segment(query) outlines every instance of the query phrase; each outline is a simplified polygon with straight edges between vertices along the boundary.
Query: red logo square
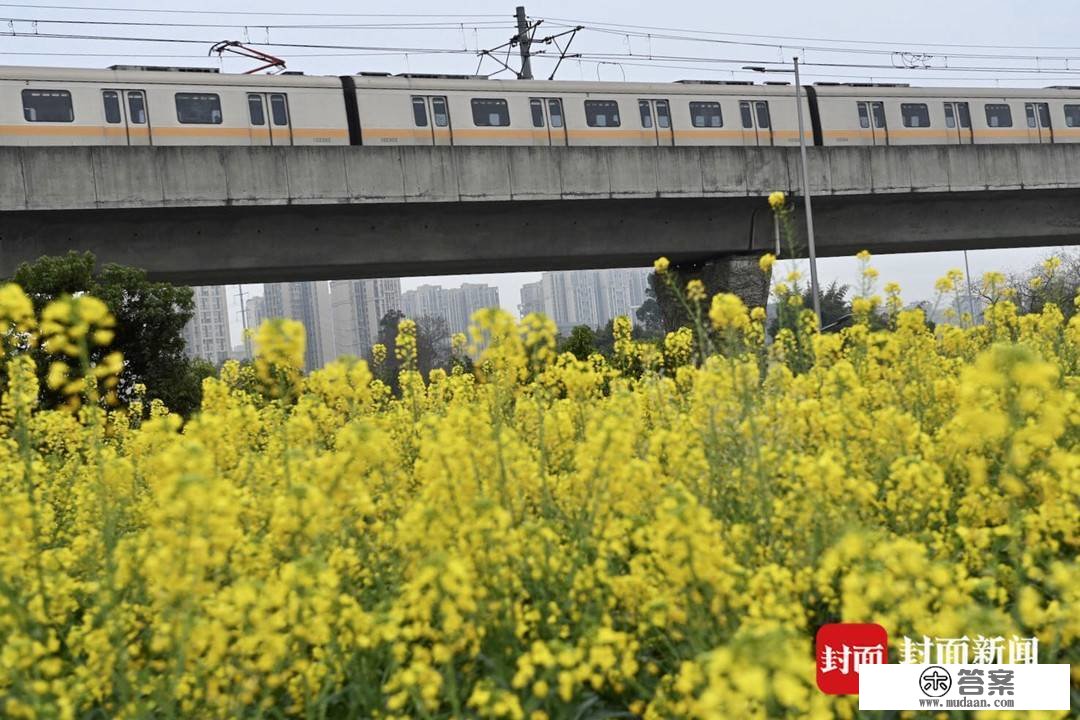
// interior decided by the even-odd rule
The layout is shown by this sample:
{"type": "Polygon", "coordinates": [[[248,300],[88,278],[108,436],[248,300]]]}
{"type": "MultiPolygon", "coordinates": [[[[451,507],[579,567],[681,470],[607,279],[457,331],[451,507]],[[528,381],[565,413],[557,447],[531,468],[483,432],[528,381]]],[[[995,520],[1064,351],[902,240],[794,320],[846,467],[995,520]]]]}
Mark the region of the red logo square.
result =
{"type": "Polygon", "coordinates": [[[858,668],[865,664],[881,664],[887,662],[887,632],[882,626],[872,623],[835,623],[821,626],[816,635],[817,685],[822,692],[829,694],[857,694],[859,683],[858,668]]]}

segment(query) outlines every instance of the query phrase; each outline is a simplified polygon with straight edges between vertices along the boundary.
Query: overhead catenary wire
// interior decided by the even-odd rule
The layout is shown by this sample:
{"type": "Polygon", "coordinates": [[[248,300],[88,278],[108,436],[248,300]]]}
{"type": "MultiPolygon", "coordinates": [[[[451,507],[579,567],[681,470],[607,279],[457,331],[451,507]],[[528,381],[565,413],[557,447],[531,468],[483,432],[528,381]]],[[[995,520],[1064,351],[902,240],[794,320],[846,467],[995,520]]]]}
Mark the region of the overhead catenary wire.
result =
{"type": "Polygon", "coordinates": [[[273,11],[262,9],[236,10],[215,10],[146,8],[106,6],[11,3],[0,3],[0,7],[34,10],[44,9],[53,10],[69,10],[107,12],[120,12],[189,15],[240,15],[248,17],[267,17],[382,17],[405,18],[506,18],[506,13],[377,13],[298,11],[273,11]]]}
{"type": "MultiPolygon", "coordinates": [[[[941,72],[966,72],[1050,74],[1067,74],[1080,73],[1080,68],[1045,68],[990,66],[959,66],[910,68],[894,65],[866,63],[809,61],[803,64],[808,67],[853,69],[902,70],[908,71],[931,70],[941,72]]],[[[342,50],[395,54],[436,55],[446,54],[475,55],[475,51],[466,48],[346,45],[273,41],[275,42],[250,42],[248,45],[271,48],[342,50]]],[[[784,65],[775,61],[749,57],[741,58],[721,58],[697,56],[651,55],[628,53],[597,53],[579,52],[574,56],[587,60],[672,62],[708,64],[754,64],[766,66],[784,65]]],[[[205,39],[102,35],[66,33],[16,32],[0,33],[0,36],[26,38],[93,41],[207,45],[211,42],[205,39]]],[[[544,52],[536,52],[535,57],[544,57],[544,52]]]]}
{"type": "Polygon", "coordinates": [[[500,21],[440,22],[369,23],[301,24],[290,23],[286,24],[258,22],[229,22],[207,23],[167,21],[135,21],[39,18],[33,17],[0,17],[0,22],[7,23],[17,22],[38,25],[46,24],[61,25],[123,27],[230,28],[255,27],[275,30],[298,29],[385,30],[389,29],[406,30],[457,30],[464,25],[470,28],[501,28],[506,24],[500,21]]]}
{"type": "MultiPolygon", "coordinates": [[[[779,49],[798,43],[801,50],[844,53],[893,54],[923,48],[950,48],[946,55],[955,58],[1043,61],[1048,62],[1078,59],[1070,56],[1026,55],[1011,53],[980,53],[958,52],[959,48],[978,49],[1080,50],[1078,46],[1038,46],[888,41],[726,32],[594,21],[577,21],[561,18],[554,18],[549,22],[554,25],[565,23],[583,24],[592,32],[645,39],[711,43],[779,49]],[[847,45],[879,47],[846,47],[805,45],[806,42],[825,42],[847,45]],[[783,43],[761,42],[761,39],[779,40],[783,43]]],[[[210,23],[50,18],[24,17],[4,19],[10,21],[47,24],[101,25],[158,27],[255,27],[271,29],[428,29],[432,30],[459,29],[464,23],[460,18],[470,18],[469,24],[494,28],[503,27],[506,16],[494,14],[374,13],[304,13],[257,11],[255,15],[274,16],[337,17],[424,18],[424,22],[411,23],[287,24],[254,20],[252,13],[233,11],[176,10],[54,5],[37,5],[13,3],[0,3],[0,7],[13,7],[25,9],[68,9],[164,13],[178,15],[244,15],[246,21],[210,23]],[[436,18],[456,18],[452,21],[434,22],[436,18]],[[499,20],[487,20],[483,18],[504,18],[499,20]]]]}
{"type": "MultiPolygon", "coordinates": [[[[452,22],[313,24],[267,24],[250,21],[213,23],[159,21],[38,19],[22,17],[8,19],[12,32],[0,32],[0,36],[28,39],[127,43],[209,45],[216,41],[211,39],[49,32],[37,32],[36,24],[133,27],[244,28],[267,29],[266,42],[247,41],[248,45],[273,49],[326,51],[330,52],[290,52],[291,57],[386,57],[404,55],[477,55],[465,43],[465,22],[452,22]],[[312,29],[401,30],[436,29],[462,31],[463,45],[458,47],[396,46],[270,41],[269,30],[308,30],[312,29]],[[35,23],[34,32],[15,30],[15,23],[35,23]]],[[[865,74],[811,73],[810,77],[879,77],[889,73],[889,80],[900,81],[914,77],[926,80],[974,79],[992,81],[972,74],[1008,75],[1027,80],[1052,77],[1070,79],[1080,71],[1080,57],[1063,56],[962,53],[941,56],[910,54],[916,59],[908,65],[896,49],[812,46],[799,48],[833,55],[864,54],[893,57],[892,63],[811,60],[801,63],[807,68],[873,71],[865,74]],[[956,64],[956,60],[986,60],[986,64],[956,64]],[[1035,66],[1019,66],[1016,62],[1033,62],[1035,66]]],[[[605,36],[649,37],[649,52],[635,52],[629,43],[625,52],[581,51],[568,56],[585,62],[665,69],[703,70],[712,73],[746,74],[741,65],[782,66],[786,63],[759,57],[720,57],[652,52],[653,41],[717,43],[724,47],[778,50],[794,49],[789,45],[642,32],[642,29],[669,30],[617,23],[596,23],[588,29],[605,36]]],[[[21,52],[4,50],[0,55],[9,56],[193,58],[198,56],[120,51],[113,53],[65,52],[21,52]]],[[[347,13],[280,13],[284,15],[446,18],[451,16],[435,14],[347,13]]],[[[510,16],[468,14],[473,32],[505,28],[505,21],[480,21],[475,18],[510,16]]],[[[674,27],[671,32],[740,37],[798,39],[793,37],[681,30],[674,27]]],[[[47,8],[73,8],[77,6],[0,3],[0,7],[47,8]]],[[[159,11],[163,12],[229,15],[232,11],[159,11]]],[[[541,50],[532,54],[539,59],[556,57],[541,50]]],[[[114,11],[147,12],[143,9],[110,7],[114,11]]],[[[845,43],[849,41],[824,38],[810,40],[845,43]]]]}
{"type": "MultiPolygon", "coordinates": [[[[919,75],[916,79],[908,75],[892,76],[873,74],[847,74],[831,72],[829,73],[801,73],[804,77],[861,80],[869,82],[906,82],[910,80],[984,82],[990,83],[1000,82],[1000,78],[979,76],[966,76],[919,75]]],[[[709,67],[660,63],[639,63],[630,61],[593,60],[589,59],[573,58],[577,61],[587,64],[682,70],[711,73],[719,75],[737,75],[749,77],[761,77],[759,72],[737,68],[709,67]]],[[[1014,80],[1036,80],[1044,82],[1057,80],[1068,81],[1075,81],[1076,75],[1060,75],[1047,73],[1035,76],[1010,78],[1014,80]]]]}
{"type": "MultiPolygon", "coordinates": [[[[812,67],[831,67],[851,69],[875,69],[901,71],[979,72],[1028,73],[1040,74],[1045,73],[1067,74],[1080,73],[1080,66],[1073,68],[1010,67],[1002,66],[943,66],[909,67],[892,64],[857,63],[851,62],[800,62],[800,65],[812,67]]],[[[787,63],[770,60],[742,58],[716,58],[693,56],[672,56],[623,53],[595,53],[584,52],[575,54],[582,59],[617,61],[632,60],[643,61],[696,63],[705,65],[716,64],[739,64],[784,67],[787,63]]]]}
{"type": "MultiPolygon", "coordinates": [[[[732,40],[675,35],[665,35],[639,32],[631,33],[591,26],[585,28],[593,32],[621,36],[629,35],[633,37],[647,38],[653,41],[664,40],[732,46],[764,48],[775,50],[782,50],[786,48],[797,48],[804,52],[811,51],[830,53],[868,54],[877,55],[894,55],[902,53],[918,54],[919,46],[895,46],[891,48],[848,48],[832,46],[796,45],[746,40],[732,40]]],[[[1063,61],[1080,59],[1080,56],[999,54],[979,53],[950,52],[943,55],[951,58],[1046,61],[1063,61]]]]}
{"type": "Polygon", "coordinates": [[[591,21],[562,18],[548,18],[549,24],[582,24],[593,29],[608,27],[620,34],[624,34],[626,29],[640,31],[646,35],[653,36],[655,32],[671,32],[700,35],[768,39],[785,41],[784,46],[791,47],[794,43],[813,42],[830,42],[846,44],[954,48],[982,49],[1069,50],[1080,50],[1080,46],[983,44],[951,43],[937,42],[827,38],[823,37],[791,36],[723,31],[715,31],[629,24],[604,21],[591,21]]]}
{"type": "MultiPolygon", "coordinates": [[[[268,42],[248,42],[250,46],[281,48],[376,51],[388,52],[396,54],[406,53],[419,54],[463,54],[474,55],[475,51],[463,48],[386,47],[382,46],[338,45],[311,43],[268,42]]],[[[204,39],[121,36],[57,33],[32,33],[17,31],[15,32],[0,32],[0,37],[9,37],[51,39],[94,41],[160,43],[210,45],[214,42],[204,39]]]]}

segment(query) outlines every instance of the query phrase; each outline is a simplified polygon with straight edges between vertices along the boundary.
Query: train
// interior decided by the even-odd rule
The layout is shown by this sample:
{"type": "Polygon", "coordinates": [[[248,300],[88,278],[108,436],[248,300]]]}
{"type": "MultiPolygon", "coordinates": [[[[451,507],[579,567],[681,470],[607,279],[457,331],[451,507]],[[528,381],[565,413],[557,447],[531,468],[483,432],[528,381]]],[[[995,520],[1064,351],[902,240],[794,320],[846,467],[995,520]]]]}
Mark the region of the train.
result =
{"type": "MultiPolygon", "coordinates": [[[[340,76],[311,76],[290,72],[273,75],[226,74],[213,69],[115,65],[105,70],[19,67],[0,67],[0,146],[73,145],[366,145],[699,146],[703,145],[798,146],[800,135],[794,89],[789,83],[690,80],[664,83],[504,80],[471,76],[368,73],[340,76]]],[[[826,146],[924,145],[1080,142],[1080,86],[1033,89],[911,87],[905,84],[817,83],[805,86],[797,101],[803,105],[805,143],[826,146]]]]}

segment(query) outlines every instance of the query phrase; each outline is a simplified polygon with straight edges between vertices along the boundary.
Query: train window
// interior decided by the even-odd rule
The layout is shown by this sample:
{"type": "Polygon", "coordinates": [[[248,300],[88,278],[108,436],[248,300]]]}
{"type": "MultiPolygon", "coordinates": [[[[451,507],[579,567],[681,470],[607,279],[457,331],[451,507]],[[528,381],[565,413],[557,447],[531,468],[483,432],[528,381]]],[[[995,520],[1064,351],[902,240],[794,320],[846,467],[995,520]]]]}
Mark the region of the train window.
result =
{"type": "Polygon", "coordinates": [[[755,106],[758,128],[763,129],[770,129],[771,123],[768,102],[764,101],[756,101],[755,106]]]}
{"type": "Polygon", "coordinates": [[[1050,128],[1051,124],[1049,107],[1048,103],[1037,103],[1038,114],[1041,127],[1046,128],[1050,128]]]}
{"type": "Polygon", "coordinates": [[[881,101],[870,102],[873,121],[875,128],[885,128],[886,124],[885,120],[884,105],[881,101]]]}
{"type": "Polygon", "coordinates": [[[449,124],[449,116],[446,97],[431,97],[431,108],[435,126],[440,127],[447,127],[449,124]]]}
{"type": "Polygon", "coordinates": [[[426,105],[424,98],[414,96],[412,99],[412,106],[414,118],[414,122],[417,127],[427,127],[428,123],[426,105]]]}
{"type": "Polygon", "coordinates": [[[966,102],[961,102],[956,104],[957,108],[956,107],[960,127],[967,129],[971,127],[971,122],[968,103],[966,102]]]}
{"type": "Polygon", "coordinates": [[[866,102],[858,102],[857,106],[859,121],[859,126],[862,128],[870,128],[870,118],[866,102]]]}
{"type": "Polygon", "coordinates": [[[990,128],[1009,127],[1013,125],[1010,106],[1006,104],[985,104],[985,111],[987,124],[990,128]]]}
{"type": "Polygon", "coordinates": [[[591,127],[619,127],[621,123],[617,101],[585,100],[584,105],[587,125],[591,127]]]}
{"type": "Polygon", "coordinates": [[[1064,104],[1065,123],[1067,127],[1080,127],[1080,105],[1072,104],[1064,104]]]}
{"type": "Polygon", "coordinates": [[[751,107],[749,101],[740,101],[740,111],[742,126],[745,129],[753,128],[753,119],[751,107]]]}
{"type": "Polygon", "coordinates": [[[930,123],[929,112],[927,104],[921,103],[902,103],[901,108],[902,122],[905,127],[929,127],[930,123]]]}
{"type": "Polygon", "coordinates": [[[723,127],[723,122],[720,102],[690,102],[689,107],[693,126],[698,128],[715,127],[723,127]]]}
{"type": "Polygon", "coordinates": [[[74,116],[71,94],[65,90],[37,90],[23,89],[22,94],[24,116],[25,120],[31,122],[73,122],[74,116]]]}
{"type": "Polygon", "coordinates": [[[284,94],[272,94],[269,96],[271,116],[272,121],[275,126],[285,126],[289,124],[286,97],[284,94]]]}
{"type": "Polygon", "coordinates": [[[248,94],[248,99],[250,123],[254,126],[261,126],[265,125],[265,116],[263,99],[261,95],[255,94],[248,94]]]}
{"type": "Polygon", "coordinates": [[[530,107],[533,126],[538,128],[540,127],[544,127],[544,119],[543,104],[541,100],[536,98],[530,99],[530,107]]]}
{"type": "Polygon", "coordinates": [[[1027,126],[1030,128],[1036,128],[1037,126],[1034,106],[1030,103],[1027,103],[1025,108],[1026,112],[1027,126]]]}
{"type": "Polygon", "coordinates": [[[184,93],[175,93],[175,101],[178,121],[183,124],[222,124],[222,114],[220,98],[218,94],[184,93]]]}
{"type": "Polygon", "coordinates": [[[649,102],[646,100],[639,100],[639,111],[641,119],[641,124],[643,128],[648,129],[653,128],[652,115],[649,102]]]}
{"type": "Polygon", "coordinates": [[[563,127],[563,117],[561,100],[552,98],[548,100],[548,112],[549,114],[551,127],[558,128],[563,127]]]}
{"type": "Polygon", "coordinates": [[[507,101],[503,99],[483,98],[473,98],[471,102],[474,125],[479,126],[510,126],[510,118],[507,101]]]}
{"type": "Polygon", "coordinates": [[[655,101],[657,120],[658,126],[663,129],[667,129],[671,127],[670,109],[668,101],[664,100],[655,101]]]}
{"type": "Polygon", "coordinates": [[[122,122],[121,109],[118,93],[115,91],[102,91],[105,119],[107,123],[118,123],[122,122]]]}
{"type": "Polygon", "coordinates": [[[132,124],[146,124],[147,120],[145,98],[141,91],[128,91],[129,119],[132,124]]]}

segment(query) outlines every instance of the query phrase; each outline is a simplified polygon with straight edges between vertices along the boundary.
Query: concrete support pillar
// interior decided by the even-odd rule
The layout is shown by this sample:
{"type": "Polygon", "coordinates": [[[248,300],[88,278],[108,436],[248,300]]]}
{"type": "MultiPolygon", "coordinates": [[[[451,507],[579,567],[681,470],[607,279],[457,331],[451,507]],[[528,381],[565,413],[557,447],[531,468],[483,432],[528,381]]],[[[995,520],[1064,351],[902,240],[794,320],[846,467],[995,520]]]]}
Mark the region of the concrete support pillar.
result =
{"type": "MultiPolygon", "coordinates": [[[[748,308],[765,307],[768,301],[771,273],[762,272],[758,264],[760,255],[737,255],[694,263],[672,264],[672,270],[679,286],[685,290],[686,284],[693,279],[701,279],[709,296],[727,291],[738,296],[748,308]]],[[[683,308],[670,293],[664,283],[654,276],[651,280],[659,302],[664,329],[669,332],[681,326],[690,324],[683,308]]]]}

